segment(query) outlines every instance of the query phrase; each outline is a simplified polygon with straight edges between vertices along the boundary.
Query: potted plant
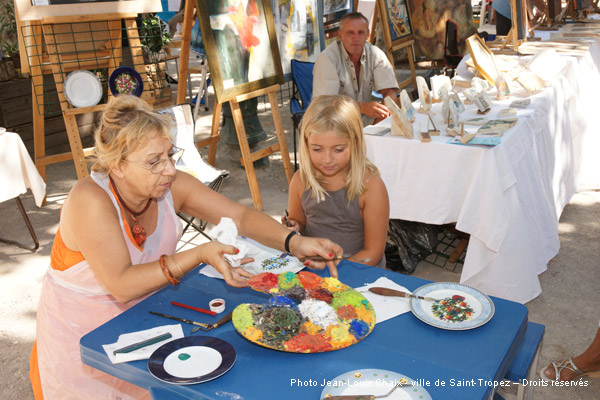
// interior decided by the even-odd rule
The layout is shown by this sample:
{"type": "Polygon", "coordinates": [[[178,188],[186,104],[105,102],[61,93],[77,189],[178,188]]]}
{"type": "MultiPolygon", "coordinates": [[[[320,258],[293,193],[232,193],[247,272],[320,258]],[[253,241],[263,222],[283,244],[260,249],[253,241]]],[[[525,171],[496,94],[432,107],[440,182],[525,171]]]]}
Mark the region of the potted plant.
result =
{"type": "Polygon", "coordinates": [[[156,99],[163,98],[170,98],[171,94],[170,87],[167,82],[167,71],[165,59],[166,55],[164,49],[167,44],[171,42],[172,37],[166,28],[166,24],[155,13],[141,14],[137,20],[138,30],[145,64],[145,68],[149,79],[149,85],[156,99]]]}
{"type": "Polygon", "coordinates": [[[0,49],[2,53],[2,61],[0,64],[0,81],[9,80],[16,77],[21,67],[17,35],[17,28],[13,2],[9,0],[8,2],[4,2],[0,8],[0,49]]]}

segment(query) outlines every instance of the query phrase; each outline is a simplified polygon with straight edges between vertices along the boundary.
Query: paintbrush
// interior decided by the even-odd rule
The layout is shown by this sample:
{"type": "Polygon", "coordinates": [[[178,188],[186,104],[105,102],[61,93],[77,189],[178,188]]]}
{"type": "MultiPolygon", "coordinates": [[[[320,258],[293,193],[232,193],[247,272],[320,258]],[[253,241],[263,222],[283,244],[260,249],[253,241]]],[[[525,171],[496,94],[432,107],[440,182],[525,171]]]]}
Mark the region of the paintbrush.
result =
{"type": "MultiPolygon", "coordinates": [[[[299,261],[303,263],[307,261],[325,262],[330,261],[337,261],[345,259],[345,260],[349,260],[354,257],[353,256],[352,254],[346,254],[342,255],[335,255],[333,258],[329,259],[325,258],[321,256],[308,256],[300,258],[299,261]]],[[[363,263],[367,262],[371,260],[371,258],[364,258],[364,259],[352,261],[359,263],[363,263]]]]}
{"type": "Polygon", "coordinates": [[[204,328],[207,328],[211,325],[204,323],[202,323],[183,318],[181,318],[165,314],[152,311],[149,311],[149,313],[155,315],[160,316],[166,318],[172,319],[177,321],[195,325],[200,326],[204,328]]]}

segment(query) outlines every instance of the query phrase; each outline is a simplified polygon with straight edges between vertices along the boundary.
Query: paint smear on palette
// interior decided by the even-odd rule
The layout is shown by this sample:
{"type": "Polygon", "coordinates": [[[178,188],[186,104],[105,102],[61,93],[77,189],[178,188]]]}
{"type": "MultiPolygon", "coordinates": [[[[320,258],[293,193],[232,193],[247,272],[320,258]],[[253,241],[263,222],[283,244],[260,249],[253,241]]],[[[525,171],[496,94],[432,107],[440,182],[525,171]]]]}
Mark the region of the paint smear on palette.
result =
{"type": "Polygon", "coordinates": [[[302,271],[297,274],[290,272],[275,274],[267,272],[254,276],[250,281],[250,286],[255,290],[272,295],[270,300],[264,304],[240,304],[233,312],[232,318],[235,329],[247,339],[257,344],[281,351],[301,353],[310,353],[331,351],[347,347],[364,339],[375,327],[375,312],[369,301],[353,289],[334,278],[323,278],[311,272],[302,271]]]}

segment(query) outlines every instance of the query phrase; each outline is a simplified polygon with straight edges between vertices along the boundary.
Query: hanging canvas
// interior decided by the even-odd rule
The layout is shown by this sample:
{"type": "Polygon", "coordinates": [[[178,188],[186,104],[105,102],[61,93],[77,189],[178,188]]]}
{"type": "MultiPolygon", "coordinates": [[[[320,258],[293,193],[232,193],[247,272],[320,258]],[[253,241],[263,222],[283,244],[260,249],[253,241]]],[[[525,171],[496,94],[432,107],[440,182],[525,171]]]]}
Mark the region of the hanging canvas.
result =
{"type": "Polygon", "coordinates": [[[216,97],[219,104],[228,101],[239,95],[251,92],[284,82],[273,16],[271,9],[270,0],[196,0],[197,12],[216,97]]]}
{"type": "Polygon", "coordinates": [[[273,13],[283,73],[286,81],[291,79],[291,59],[307,62],[315,62],[317,57],[320,53],[324,46],[324,42],[322,25],[318,22],[323,20],[319,6],[320,0],[271,0],[271,6],[273,13]]]}

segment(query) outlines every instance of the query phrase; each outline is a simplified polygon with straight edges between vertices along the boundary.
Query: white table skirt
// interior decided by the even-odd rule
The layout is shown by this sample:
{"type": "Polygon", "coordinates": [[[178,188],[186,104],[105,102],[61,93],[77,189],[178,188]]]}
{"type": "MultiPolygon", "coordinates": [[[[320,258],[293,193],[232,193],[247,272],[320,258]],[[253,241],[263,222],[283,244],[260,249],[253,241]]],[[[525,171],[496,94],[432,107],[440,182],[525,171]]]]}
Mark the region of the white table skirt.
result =
{"type": "Polygon", "coordinates": [[[12,132],[5,132],[0,135],[0,202],[15,198],[24,193],[30,188],[32,192],[37,206],[41,208],[46,192],[46,185],[38,172],[25,147],[19,135],[12,132]]]}
{"type": "MultiPolygon", "coordinates": [[[[456,228],[471,235],[460,283],[473,286],[491,295],[525,303],[542,293],[538,275],[546,270],[548,261],[557,254],[560,246],[558,235],[558,220],[563,209],[575,192],[579,178],[588,177],[586,186],[600,187],[600,181],[597,167],[599,156],[590,157],[600,146],[588,150],[589,144],[597,142],[600,111],[590,113],[589,109],[597,105],[589,97],[600,92],[600,77],[597,60],[598,45],[584,56],[557,56],[562,64],[561,73],[550,80],[550,85],[543,91],[531,97],[532,103],[527,109],[518,110],[518,123],[504,135],[501,145],[491,148],[472,147],[448,144],[444,124],[441,136],[436,137],[429,143],[421,143],[418,138],[411,140],[387,134],[381,137],[366,135],[367,155],[380,169],[390,195],[390,218],[437,224],[456,222],[456,228]]],[[[508,100],[496,101],[486,117],[492,119],[516,97],[512,95],[508,100]]],[[[424,114],[418,114],[414,124],[417,137],[420,124],[424,131],[427,125],[424,114]]],[[[461,116],[462,121],[476,116],[475,106],[470,105],[461,116]]],[[[440,115],[441,104],[435,104],[434,109],[440,115]]],[[[466,126],[466,130],[475,131],[478,127],[466,126]]]]}

